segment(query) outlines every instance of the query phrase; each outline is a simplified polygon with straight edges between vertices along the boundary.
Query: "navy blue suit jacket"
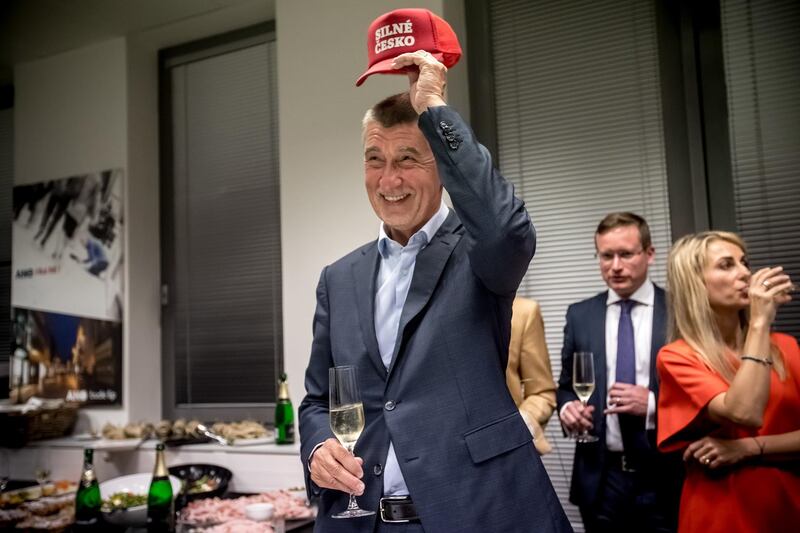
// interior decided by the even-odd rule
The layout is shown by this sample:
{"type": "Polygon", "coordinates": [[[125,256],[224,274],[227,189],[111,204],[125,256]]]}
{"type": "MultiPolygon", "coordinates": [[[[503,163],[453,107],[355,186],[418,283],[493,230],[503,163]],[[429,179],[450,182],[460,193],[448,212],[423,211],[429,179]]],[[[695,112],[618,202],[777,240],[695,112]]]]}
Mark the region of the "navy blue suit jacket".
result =
{"type": "MultiPolygon", "coordinates": [[[[576,445],[570,492],[570,501],[579,506],[591,506],[598,497],[606,452],[605,436],[606,432],[604,411],[606,407],[607,382],[605,322],[608,291],[603,291],[596,296],[568,306],[562,351],[562,367],[558,385],[557,398],[559,412],[564,404],[578,399],[572,388],[573,353],[577,351],[591,351],[594,357],[596,385],[594,393],[588,402],[594,406],[593,422],[594,426],[592,433],[600,438],[596,443],[576,445]]],[[[659,349],[665,344],[667,311],[664,290],[655,285],[655,290],[650,363],[650,376],[649,387],[658,399],[659,384],[656,368],[656,359],[659,349]]],[[[657,458],[655,430],[647,431],[647,440],[651,447],[653,458],[657,458]]]]}
{"type": "MultiPolygon", "coordinates": [[[[383,487],[382,471],[390,441],[426,533],[470,531],[541,532],[572,531],[532,442],[531,436],[504,384],[513,297],[534,253],[535,233],[522,202],[514,196],[513,187],[492,168],[490,157],[455,111],[445,106],[430,109],[420,116],[419,125],[434,152],[441,180],[450,195],[455,207],[429,244],[419,253],[407,299],[401,315],[395,351],[388,372],[381,361],[373,323],[375,284],[379,258],[376,241],[361,247],[323,270],[318,286],[312,351],[305,382],[307,394],[300,407],[301,456],[305,469],[312,447],[332,436],[328,416],[328,367],[347,364],[357,365],[367,424],[356,446],[356,454],[363,458],[365,491],[358,501],[362,507],[377,510],[383,487]]],[[[316,531],[373,531],[376,517],[342,520],[329,519],[331,514],[346,508],[347,494],[314,486],[306,474],[309,488],[321,496],[316,531]]]]}

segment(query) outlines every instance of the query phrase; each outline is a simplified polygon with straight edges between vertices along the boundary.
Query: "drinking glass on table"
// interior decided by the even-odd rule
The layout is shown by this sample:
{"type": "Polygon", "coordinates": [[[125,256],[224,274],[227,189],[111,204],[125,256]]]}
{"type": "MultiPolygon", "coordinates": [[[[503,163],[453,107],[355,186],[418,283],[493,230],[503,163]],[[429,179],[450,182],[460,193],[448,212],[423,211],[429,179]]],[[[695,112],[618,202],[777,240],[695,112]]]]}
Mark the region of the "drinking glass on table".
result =
{"type": "Polygon", "coordinates": [[[44,451],[41,451],[37,460],[34,472],[35,478],[40,488],[42,496],[44,494],[44,488],[50,480],[51,473],[49,459],[44,451]]]}
{"type": "MultiPolygon", "coordinates": [[[[573,355],[573,389],[576,394],[585,408],[595,388],[595,377],[593,352],[575,352],[573,355]]],[[[599,437],[589,434],[585,429],[575,440],[579,443],[588,443],[597,441],[599,437]]]]}
{"type": "MultiPolygon", "coordinates": [[[[341,444],[353,455],[355,444],[364,428],[365,422],[364,412],[358,383],[356,366],[337,366],[329,369],[329,378],[330,394],[329,398],[330,424],[332,431],[341,444]]],[[[356,502],[355,495],[350,493],[348,508],[342,512],[331,516],[335,518],[350,518],[373,515],[374,511],[361,509],[356,502]]]]}

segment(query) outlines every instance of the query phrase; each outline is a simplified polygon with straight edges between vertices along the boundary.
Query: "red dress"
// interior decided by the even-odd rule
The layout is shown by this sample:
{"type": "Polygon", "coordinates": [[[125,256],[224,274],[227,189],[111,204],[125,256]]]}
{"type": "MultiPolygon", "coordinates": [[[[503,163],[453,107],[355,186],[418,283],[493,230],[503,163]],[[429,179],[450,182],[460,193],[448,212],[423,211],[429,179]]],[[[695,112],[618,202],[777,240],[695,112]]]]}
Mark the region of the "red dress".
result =
{"type": "MultiPolygon", "coordinates": [[[[663,347],[658,355],[657,364],[660,381],[658,409],[658,445],[663,452],[680,450],[706,435],[718,438],[737,438],[786,433],[800,429],[800,351],[796,340],[791,336],[773,333],[770,340],[781,350],[788,377],[783,381],[772,371],[769,397],[761,429],[738,427],[686,434],[701,425],[711,423],[702,419],[705,406],[717,395],[730,387],[719,374],[707,367],[684,341],[680,340],[663,347]]],[[[800,525],[800,460],[777,465],[745,461],[730,468],[710,471],[694,461],[687,462],[687,471],[680,502],[679,529],[681,533],[749,532],[758,533],[792,530],[800,525]]]]}

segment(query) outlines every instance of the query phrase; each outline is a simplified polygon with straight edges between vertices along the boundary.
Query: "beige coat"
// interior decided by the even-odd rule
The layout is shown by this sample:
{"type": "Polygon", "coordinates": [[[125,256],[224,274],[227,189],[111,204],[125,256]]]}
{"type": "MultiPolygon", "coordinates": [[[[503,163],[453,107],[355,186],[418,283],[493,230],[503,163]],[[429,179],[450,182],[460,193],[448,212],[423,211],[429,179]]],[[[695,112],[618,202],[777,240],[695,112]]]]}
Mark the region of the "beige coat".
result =
{"type": "Polygon", "coordinates": [[[552,447],[545,437],[543,429],[555,409],[556,403],[556,387],[552,373],[550,360],[546,344],[543,321],[539,304],[533,300],[518,297],[514,300],[508,364],[506,371],[506,381],[512,396],[526,422],[532,430],[537,451],[542,455],[551,451],[552,447]],[[525,397],[523,402],[521,380],[525,380],[525,397]]]}

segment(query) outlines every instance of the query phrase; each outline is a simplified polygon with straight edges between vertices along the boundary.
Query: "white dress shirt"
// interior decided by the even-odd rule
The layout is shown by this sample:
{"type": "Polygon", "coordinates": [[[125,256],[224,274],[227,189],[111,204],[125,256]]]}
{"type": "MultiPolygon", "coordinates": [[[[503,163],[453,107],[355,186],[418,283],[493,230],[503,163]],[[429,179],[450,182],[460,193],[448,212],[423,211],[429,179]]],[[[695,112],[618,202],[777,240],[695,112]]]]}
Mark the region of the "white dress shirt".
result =
{"type": "MultiPolygon", "coordinates": [[[[649,387],[651,362],[651,348],[655,292],[653,283],[649,279],[628,298],[637,302],[630,312],[634,331],[636,367],[636,385],[649,387]]],[[[609,288],[607,301],[605,331],[606,348],[607,394],[616,379],[617,340],[621,307],[616,303],[622,299],[615,291],[609,288]]],[[[623,451],[622,439],[618,415],[606,415],[606,447],[612,451],[623,451]]],[[[655,428],[655,394],[650,390],[649,395],[646,422],[646,429],[650,430],[655,428]]],[[[607,395],[606,404],[610,405],[610,399],[607,395]]]]}
{"type": "MultiPolygon", "coordinates": [[[[382,361],[388,372],[393,356],[400,319],[413,276],[417,255],[434,236],[449,214],[447,206],[442,202],[436,214],[429,219],[427,223],[410,238],[407,244],[403,246],[389,238],[381,223],[378,242],[378,248],[381,258],[376,284],[374,325],[382,361]]],[[[398,463],[391,440],[383,473],[383,492],[385,496],[408,495],[408,490],[398,463]]]]}

